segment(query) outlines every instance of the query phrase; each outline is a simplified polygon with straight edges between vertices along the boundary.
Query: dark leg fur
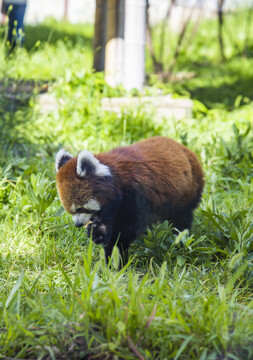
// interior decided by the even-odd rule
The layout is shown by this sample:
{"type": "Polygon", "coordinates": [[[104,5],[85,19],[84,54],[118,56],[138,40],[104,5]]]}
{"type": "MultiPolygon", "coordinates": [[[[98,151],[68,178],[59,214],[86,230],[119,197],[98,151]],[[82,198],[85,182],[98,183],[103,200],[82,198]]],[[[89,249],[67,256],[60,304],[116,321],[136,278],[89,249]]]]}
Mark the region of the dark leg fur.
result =
{"type": "Polygon", "coordinates": [[[105,255],[107,263],[109,258],[111,255],[114,245],[118,246],[120,252],[121,262],[121,268],[128,262],[128,248],[137,235],[136,209],[135,200],[135,194],[127,193],[122,200],[117,213],[115,217],[109,243],[104,246],[105,251],[105,255]]]}
{"type": "Polygon", "coordinates": [[[186,210],[177,214],[174,219],[171,219],[174,227],[175,227],[180,231],[182,231],[186,229],[190,229],[192,223],[193,217],[193,211],[191,210],[186,210]]]}
{"type": "Polygon", "coordinates": [[[200,202],[201,198],[202,188],[200,188],[196,195],[184,210],[179,211],[174,215],[173,219],[169,219],[173,222],[174,228],[175,226],[178,230],[182,231],[186,229],[190,229],[193,219],[193,212],[200,202]]]}

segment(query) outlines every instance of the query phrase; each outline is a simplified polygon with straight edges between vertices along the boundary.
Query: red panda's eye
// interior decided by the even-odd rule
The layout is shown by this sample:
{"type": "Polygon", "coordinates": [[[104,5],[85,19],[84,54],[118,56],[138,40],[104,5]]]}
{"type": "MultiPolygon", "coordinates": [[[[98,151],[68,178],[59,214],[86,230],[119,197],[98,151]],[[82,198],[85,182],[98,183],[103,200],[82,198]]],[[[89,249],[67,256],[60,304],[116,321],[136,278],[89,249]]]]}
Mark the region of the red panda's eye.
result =
{"type": "Polygon", "coordinates": [[[86,209],[79,207],[81,208],[77,208],[76,211],[76,213],[82,214],[81,213],[89,214],[93,214],[95,212],[91,210],[86,210],[86,209]]]}
{"type": "Polygon", "coordinates": [[[83,212],[86,214],[92,214],[96,212],[95,210],[87,210],[85,208],[83,212]]]}

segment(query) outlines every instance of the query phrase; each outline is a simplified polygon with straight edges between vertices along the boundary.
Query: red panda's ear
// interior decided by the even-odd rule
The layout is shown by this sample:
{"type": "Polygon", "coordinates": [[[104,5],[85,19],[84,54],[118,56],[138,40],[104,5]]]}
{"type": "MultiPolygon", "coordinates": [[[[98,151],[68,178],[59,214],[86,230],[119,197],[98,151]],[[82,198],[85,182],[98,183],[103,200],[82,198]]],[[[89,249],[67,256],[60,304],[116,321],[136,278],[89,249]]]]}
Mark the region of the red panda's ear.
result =
{"type": "Polygon", "coordinates": [[[63,149],[61,149],[57,154],[55,163],[56,171],[57,173],[58,171],[58,170],[72,158],[72,155],[68,152],[67,152],[63,149]]]}
{"type": "Polygon", "coordinates": [[[95,175],[103,177],[106,176],[111,176],[111,174],[110,170],[108,166],[101,163],[93,154],[86,150],[80,152],[77,159],[77,174],[83,177],[87,175],[95,175]]]}

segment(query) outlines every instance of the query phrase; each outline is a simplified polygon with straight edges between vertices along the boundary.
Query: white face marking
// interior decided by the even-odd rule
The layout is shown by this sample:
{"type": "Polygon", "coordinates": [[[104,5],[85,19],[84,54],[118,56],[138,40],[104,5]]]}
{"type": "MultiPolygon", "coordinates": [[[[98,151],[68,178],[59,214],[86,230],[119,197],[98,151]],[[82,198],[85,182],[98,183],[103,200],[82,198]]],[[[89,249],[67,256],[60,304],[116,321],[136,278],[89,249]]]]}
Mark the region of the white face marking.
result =
{"type": "Polygon", "coordinates": [[[85,160],[89,162],[94,166],[95,170],[95,175],[102,176],[111,176],[111,174],[110,170],[108,166],[101,163],[99,161],[92,153],[87,150],[84,150],[80,152],[77,159],[77,174],[81,176],[86,176],[86,169],[82,169],[82,161],[85,160]]]}
{"type": "Polygon", "coordinates": [[[102,208],[101,207],[99,203],[96,199],[89,199],[89,201],[85,204],[84,205],[84,209],[92,211],[98,211],[102,208]]]}
{"type": "Polygon", "coordinates": [[[73,219],[74,222],[76,226],[83,226],[87,224],[90,219],[92,215],[93,214],[87,214],[81,213],[83,214],[78,214],[72,215],[73,219]]]}
{"type": "Polygon", "coordinates": [[[75,213],[76,212],[76,208],[75,204],[72,204],[70,208],[71,212],[75,213]]]}

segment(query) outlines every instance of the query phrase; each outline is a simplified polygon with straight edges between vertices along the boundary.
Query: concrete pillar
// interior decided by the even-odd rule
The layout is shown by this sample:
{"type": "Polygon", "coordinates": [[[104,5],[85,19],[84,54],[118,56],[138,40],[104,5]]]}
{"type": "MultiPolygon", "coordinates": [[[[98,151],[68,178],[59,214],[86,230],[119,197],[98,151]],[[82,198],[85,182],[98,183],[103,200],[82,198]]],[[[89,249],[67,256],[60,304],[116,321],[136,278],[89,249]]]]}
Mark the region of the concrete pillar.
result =
{"type": "Polygon", "coordinates": [[[96,0],[95,24],[95,30],[93,42],[93,69],[96,71],[104,71],[105,67],[105,50],[106,40],[107,18],[107,0],[96,0]]]}
{"type": "Polygon", "coordinates": [[[107,38],[105,50],[105,66],[106,80],[108,84],[114,87],[123,83],[124,49],[124,22],[125,4],[125,0],[107,0],[107,38]]]}
{"type": "Polygon", "coordinates": [[[125,52],[124,59],[124,75],[123,86],[128,90],[136,88],[140,91],[143,87],[145,79],[145,44],[146,22],[146,0],[125,0],[125,41],[124,48],[125,52]]]}

